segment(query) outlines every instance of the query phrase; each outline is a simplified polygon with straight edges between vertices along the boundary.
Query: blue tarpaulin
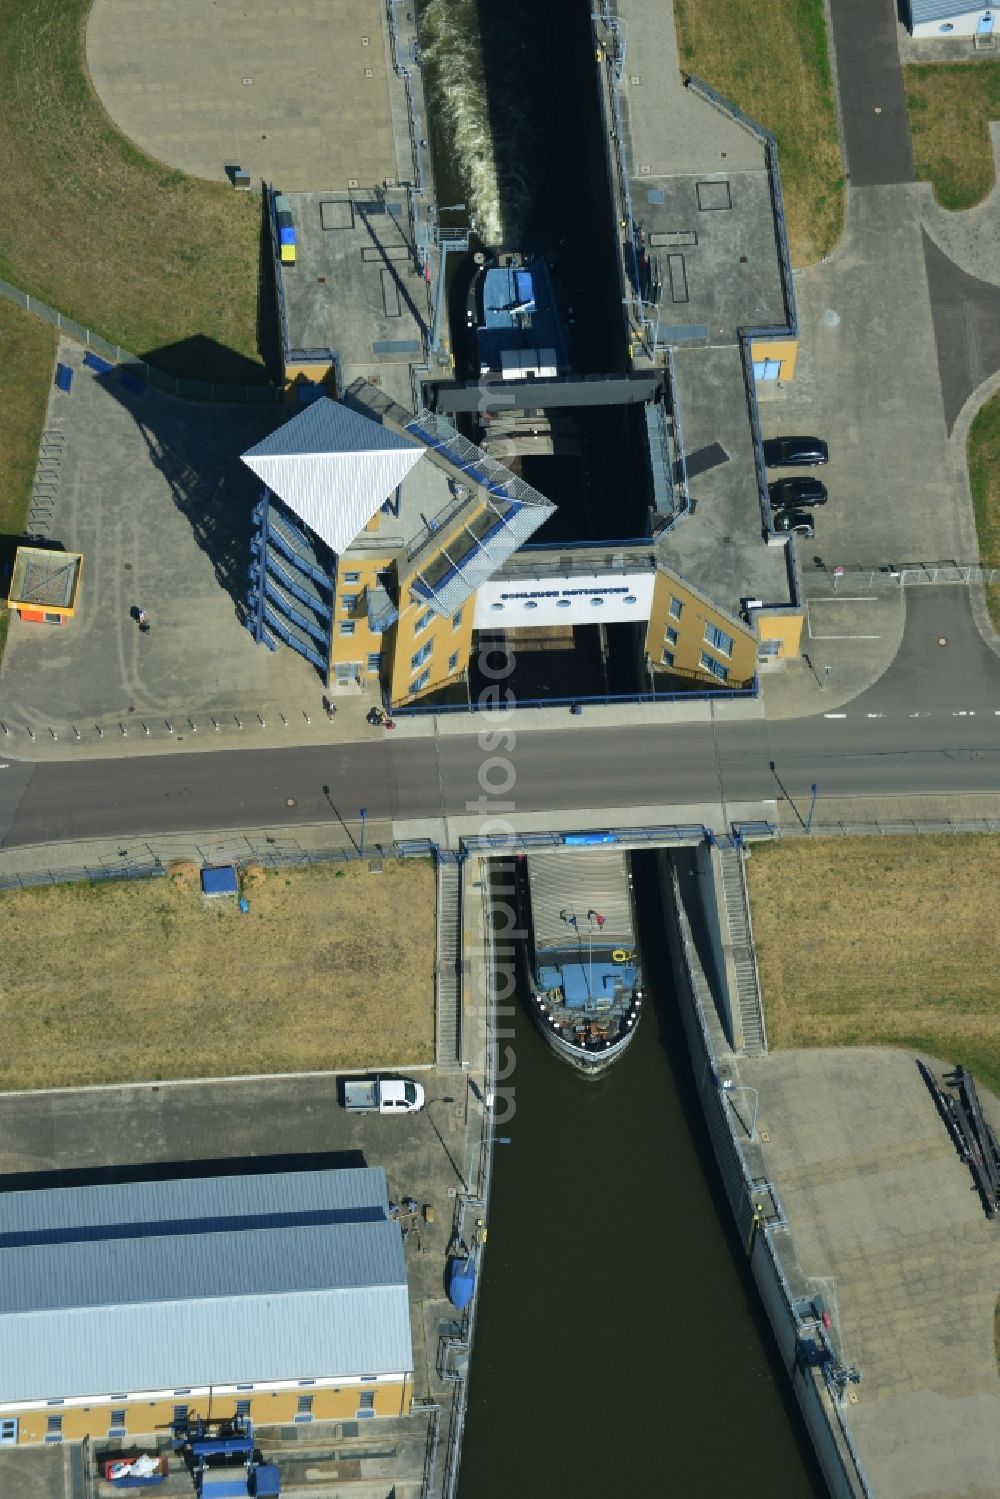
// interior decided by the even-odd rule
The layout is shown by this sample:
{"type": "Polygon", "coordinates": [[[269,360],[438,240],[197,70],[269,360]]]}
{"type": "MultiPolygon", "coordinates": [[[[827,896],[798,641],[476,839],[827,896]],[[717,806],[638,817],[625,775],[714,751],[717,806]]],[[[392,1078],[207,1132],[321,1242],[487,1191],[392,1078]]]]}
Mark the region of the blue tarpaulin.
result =
{"type": "Polygon", "coordinates": [[[203,894],[207,896],[236,895],[238,891],[238,881],[236,869],[233,865],[204,867],[201,873],[201,881],[203,894]]]}

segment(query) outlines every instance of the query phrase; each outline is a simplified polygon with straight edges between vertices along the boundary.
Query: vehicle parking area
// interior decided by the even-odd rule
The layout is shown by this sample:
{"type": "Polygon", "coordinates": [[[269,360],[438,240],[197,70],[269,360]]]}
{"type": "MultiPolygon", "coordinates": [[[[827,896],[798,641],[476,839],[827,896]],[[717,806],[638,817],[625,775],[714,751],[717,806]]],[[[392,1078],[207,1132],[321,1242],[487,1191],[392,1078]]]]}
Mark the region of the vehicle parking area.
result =
{"type": "Polygon", "coordinates": [[[795,474],[819,478],[828,489],[829,501],[813,511],[816,537],[799,543],[807,592],[812,592],[809,574],[824,570],[819,590],[829,592],[825,569],[963,557],[959,509],[964,502],[961,474],[954,469],[948,443],[921,242],[918,204],[905,187],[856,190],[846,241],[828,264],[814,266],[795,275],[802,347],[794,380],[781,390],[758,386],[763,437],[809,433],[829,442],[829,463],[819,468],[769,470],[771,481],[795,474]]]}
{"type": "Polygon", "coordinates": [[[286,715],[306,703],[318,709],[322,686],[312,666],[286,649],[274,654],[256,645],[242,621],[250,561],[251,515],[260,487],[239,457],[286,415],[280,406],[250,407],[179,401],[148,389],[132,391],[114,374],[97,374],[83,365],[83,350],[61,340],[57,358],[75,371],[71,391],[52,390],[45,429],[61,432],[60,457],[44,519],[48,543],[84,554],[80,602],[76,616],[60,627],[12,620],[3,668],[5,721],[37,724],[39,736],[70,739],[74,722],[94,737],[94,720],[105,720],[105,733],[121,733],[116,721],[145,720],[162,740],[169,719],[180,736],[192,732],[181,715],[265,712],[269,705],[285,705],[286,715]],[[149,614],[151,629],[142,635],[132,613],[141,608],[149,614]]]}

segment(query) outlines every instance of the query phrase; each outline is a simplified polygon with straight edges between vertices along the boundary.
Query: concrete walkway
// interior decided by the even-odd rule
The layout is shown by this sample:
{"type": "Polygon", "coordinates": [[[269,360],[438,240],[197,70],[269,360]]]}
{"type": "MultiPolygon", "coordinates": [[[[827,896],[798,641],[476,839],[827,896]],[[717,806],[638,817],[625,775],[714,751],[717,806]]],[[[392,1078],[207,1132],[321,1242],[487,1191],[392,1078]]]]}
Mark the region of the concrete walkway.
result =
{"type": "Polygon", "coordinates": [[[758,1130],[768,1137],[762,1147],[766,1174],[776,1184],[792,1228],[798,1266],[792,1269],[793,1289],[806,1297],[821,1293],[831,1314],[841,1358],[857,1364],[863,1377],[849,1418],[874,1492],[881,1499],[964,1499],[995,1494],[1000,1466],[1000,1424],[997,1420],[998,1376],[992,1324],[1000,1285],[1000,1231],[986,1217],[910,1054],[897,1050],[845,1049],[777,1053],[739,1062],[740,1081],[759,1090],[758,1130]]]}

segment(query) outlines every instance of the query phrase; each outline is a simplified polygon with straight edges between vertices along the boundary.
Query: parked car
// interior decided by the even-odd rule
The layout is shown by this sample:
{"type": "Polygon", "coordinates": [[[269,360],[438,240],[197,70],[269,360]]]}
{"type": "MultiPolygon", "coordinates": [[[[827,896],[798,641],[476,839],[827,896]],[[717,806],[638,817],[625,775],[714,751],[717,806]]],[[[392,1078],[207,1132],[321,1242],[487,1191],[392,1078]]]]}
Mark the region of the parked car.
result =
{"type": "Polygon", "coordinates": [[[807,510],[784,510],[776,513],[774,517],[774,526],[777,531],[793,532],[804,537],[811,538],[815,536],[815,528],[812,516],[807,510]]]}
{"type": "Polygon", "coordinates": [[[817,479],[809,477],[789,477],[776,481],[768,486],[772,510],[823,505],[827,503],[828,493],[824,484],[817,479]]]}
{"type": "Polygon", "coordinates": [[[341,1100],[344,1108],[350,1112],[378,1112],[382,1114],[413,1113],[422,1108],[425,1102],[425,1094],[422,1086],[407,1078],[379,1076],[355,1079],[343,1079],[341,1086],[341,1100]]]}
{"type": "Polygon", "coordinates": [[[793,435],[795,436],[780,436],[763,442],[765,464],[769,467],[796,466],[818,466],[828,462],[829,453],[826,442],[814,436],[793,435]]]}

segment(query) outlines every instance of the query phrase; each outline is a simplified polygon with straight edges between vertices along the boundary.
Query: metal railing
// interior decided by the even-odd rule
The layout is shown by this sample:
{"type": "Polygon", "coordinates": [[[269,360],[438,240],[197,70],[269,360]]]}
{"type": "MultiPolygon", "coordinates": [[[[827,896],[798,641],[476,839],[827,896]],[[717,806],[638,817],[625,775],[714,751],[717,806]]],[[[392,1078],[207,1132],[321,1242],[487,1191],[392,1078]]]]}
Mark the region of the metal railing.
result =
{"type": "MultiPolygon", "coordinates": [[[[682,1018],[691,1050],[697,1088],[727,1195],[753,1269],[756,1246],[761,1245],[767,1258],[767,1268],[780,1292],[783,1327],[773,1326],[780,1346],[790,1339],[794,1346],[805,1332],[822,1347],[825,1363],[839,1362],[831,1337],[819,1319],[802,1315],[774,1240],[776,1233],[789,1231],[779,1192],[769,1180],[755,1177],[749,1168],[742,1144],[726,1104],[725,1080],[707,1019],[706,1004],[712,1001],[701,992],[700,969],[683,903],[676,869],[671,869],[671,897],[674,929],[680,946],[690,1003],[682,1003],[682,1018]],[[768,1216],[762,1206],[770,1199],[772,1211],[768,1216]]],[[[823,1406],[817,1395],[815,1371],[804,1371],[804,1389],[811,1393],[813,1414],[833,1443],[846,1491],[873,1499],[872,1491],[843,1409],[835,1399],[823,1406]],[[835,1413],[836,1427],[830,1421],[830,1408],[835,1413]]],[[[794,1363],[790,1368],[794,1384],[797,1369],[794,1363]]]]}
{"type": "Polygon", "coordinates": [[[677,703],[681,701],[700,702],[716,700],[753,699],[759,695],[759,682],[756,676],[752,685],[726,690],[695,691],[675,693],[640,692],[634,693],[583,695],[530,699],[521,698],[508,701],[493,701],[494,694],[490,694],[490,701],[481,703],[473,700],[466,703],[432,704],[413,704],[392,707],[393,717],[461,713],[515,712],[522,709],[577,708],[631,704],[677,703]]]}
{"type": "Polygon", "coordinates": [[[874,564],[853,563],[841,566],[819,565],[803,575],[806,583],[821,582],[835,592],[839,586],[863,587],[873,590],[881,588],[894,589],[918,586],[975,585],[1000,586],[1000,568],[985,567],[978,563],[963,563],[951,560],[874,564]]]}
{"type": "Polygon", "coordinates": [[[117,366],[122,367],[157,391],[182,399],[237,404],[275,405],[281,402],[283,395],[281,388],[265,383],[254,385],[199,381],[171,375],[53,308],[37,298],[0,278],[0,297],[23,309],[117,366]]]}

